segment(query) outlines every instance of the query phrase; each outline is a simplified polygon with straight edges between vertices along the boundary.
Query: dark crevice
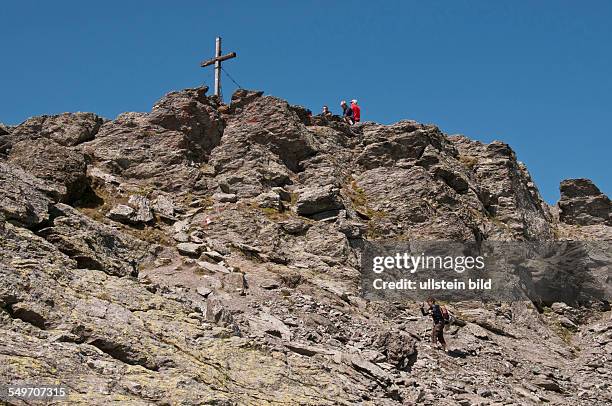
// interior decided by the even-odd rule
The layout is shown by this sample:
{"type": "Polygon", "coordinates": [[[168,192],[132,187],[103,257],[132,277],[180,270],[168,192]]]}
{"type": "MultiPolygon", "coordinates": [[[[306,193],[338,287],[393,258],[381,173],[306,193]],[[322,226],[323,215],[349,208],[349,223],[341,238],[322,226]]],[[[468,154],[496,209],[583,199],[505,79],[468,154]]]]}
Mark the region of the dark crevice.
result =
{"type": "Polygon", "coordinates": [[[23,309],[19,309],[13,313],[13,317],[19,319],[36,327],[42,330],[46,330],[46,321],[43,316],[33,311],[23,309]]]}
{"type": "Polygon", "coordinates": [[[132,349],[123,345],[111,342],[101,338],[97,338],[87,343],[97,348],[114,359],[126,364],[133,365],[138,365],[152,371],[158,371],[159,366],[152,363],[146,356],[138,354],[132,349]]]}
{"type": "Polygon", "coordinates": [[[95,139],[95,138],[99,132],[102,126],[107,120],[101,117],[97,117],[99,118],[96,121],[96,123],[90,134],[91,140],[95,139]]]}
{"type": "Polygon", "coordinates": [[[2,309],[6,311],[8,315],[12,318],[15,318],[13,308],[12,310],[12,305],[15,303],[6,303],[1,306],[2,309]]]}
{"type": "Polygon", "coordinates": [[[266,333],[270,335],[274,336],[278,338],[282,338],[282,336],[280,332],[276,330],[267,330],[266,333]]]}
{"type": "Polygon", "coordinates": [[[85,269],[105,271],[103,265],[94,259],[90,257],[79,255],[71,255],[65,251],[64,253],[77,262],[77,268],[81,269],[85,269]]]}
{"type": "Polygon", "coordinates": [[[11,318],[20,320],[42,330],[46,330],[46,321],[44,317],[38,313],[31,310],[23,309],[13,309],[13,305],[17,303],[10,303],[10,302],[0,307],[4,309],[11,318]]]}
{"type": "Polygon", "coordinates": [[[318,221],[331,220],[338,217],[340,212],[340,209],[331,209],[333,210],[328,210],[307,215],[305,217],[318,221]]]}
{"type": "Polygon", "coordinates": [[[26,227],[27,228],[31,231],[38,235],[40,231],[46,228],[51,227],[53,226],[53,222],[56,217],[58,217],[53,214],[52,206],[50,206],[48,211],[49,217],[48,219],[44,220],[37,224],[34,224],[30,226],[26,227]]]}
{"type": "MultiPolygon", "coordinates": [[[[68,203],[74,207],[89,208],[96,208],[101,206],[104,204],[104,200],[97,195],[90,184],[87,184],[82,192],[77,199],[74,200],[68,203]]],[[[87,181],[90,181],[89,177],[87,181]]]]}

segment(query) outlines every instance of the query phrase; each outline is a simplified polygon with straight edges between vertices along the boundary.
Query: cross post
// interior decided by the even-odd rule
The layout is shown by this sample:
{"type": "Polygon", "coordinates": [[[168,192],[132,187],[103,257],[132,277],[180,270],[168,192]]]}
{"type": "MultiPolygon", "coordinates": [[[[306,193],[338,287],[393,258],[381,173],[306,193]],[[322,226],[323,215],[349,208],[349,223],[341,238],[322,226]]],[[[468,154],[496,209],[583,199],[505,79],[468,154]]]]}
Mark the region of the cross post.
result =
{"type": "Polygon", "coordinates": [[[221,63],[226,60],[234,58],[238,55],[234,52],[232,52],[222,56],[221,53],[221,37],[217,37],[216,40],[215,54],[215,58],[210,59],[202,62],[200,66],[202,67],[206,67],[214,64],[215,73],[214,94],[217,96],[221,97],[221,63]]]}

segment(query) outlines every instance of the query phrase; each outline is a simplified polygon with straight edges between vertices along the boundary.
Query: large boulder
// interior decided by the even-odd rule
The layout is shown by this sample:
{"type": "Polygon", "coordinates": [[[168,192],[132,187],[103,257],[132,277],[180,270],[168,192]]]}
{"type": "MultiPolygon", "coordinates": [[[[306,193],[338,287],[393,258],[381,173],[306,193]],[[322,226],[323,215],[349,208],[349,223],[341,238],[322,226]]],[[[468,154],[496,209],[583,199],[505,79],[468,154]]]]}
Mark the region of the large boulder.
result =
{"type": "Polygon", "coordinates": [[[61,192],[57,190],[54,185],[44,180],[38,178],[12,165],[0,162],[0,211],[6,220],[28,227],[37,225],[49,218],[48,209],[49,205],[58,200],[61,192]]]}
{"type": "Polygon", "coordinates": [[[592,225],[601,224],[612,225],[612,204],[609,198],[599,190],[597,186],[589,179],[568,179],[561,182],[560,187],[561,197],[558,203],[560,220],[566,224],[581,225],[592,225]]]}
{"type": "Polygon", "coordinates": [[[41,138],[49,138],[61,145],[68,146],[74,146],[84,142],[92,140],[104,121],[104,119],[92,113],[76,112],[78,113],[64,113],[57,115],[47,115],[32,117],[14,128],[9,134],[4,135],[0,134],[0,152],[5,152],[15,144],[20,141],[41,138]]]}
{"type": "Polygon", "coordinates": [[[127,205],[119,204],[109,211],[107,217],[113,220],[125,223],[138,225],[139,224],[145,224],[154,220],[153,210],[151,206],[151,203],[148,198],[140,195],[131,195],[127,205]]]}
{"type": "Polygon", "coordinates": [[[413,337],[409,334],[407,332],[395,330],[387,330],[389,331],[382,332],[376,339],[374,344],[378,347],[382,354],[386,355],[388,361],[403,370],[407,369],[416,361],[417,355],[416,343],[413,337]]]}
{"type": "Polygon", "coordinates": [[[300,193],[296,203],[296,210],[299,215],[307,216],[328,211],[338,210],[343,208],[344,206],[339,195],[339,191],[331,186],[323,188],[309,188],[300,193]]]}
{"type": "Polygon", "coordinates": [[[63,146],[48,138],[40,138],[38,139],[20,141],[13,146],[8,157],[9,162],[40,178],[48,181],[56,185],[61,194],[60,199],[69,202],[78,199],[88,185],[86,173],[87,163],[83,154],[70,148],[63,146]]]}

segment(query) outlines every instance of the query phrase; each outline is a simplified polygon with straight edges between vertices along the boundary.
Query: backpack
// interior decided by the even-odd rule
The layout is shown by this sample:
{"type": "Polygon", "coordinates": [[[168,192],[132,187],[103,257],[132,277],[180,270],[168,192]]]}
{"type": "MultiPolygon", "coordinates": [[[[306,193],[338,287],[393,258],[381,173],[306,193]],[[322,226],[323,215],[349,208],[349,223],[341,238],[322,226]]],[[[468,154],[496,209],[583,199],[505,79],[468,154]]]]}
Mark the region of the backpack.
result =
{"type": "Polygon", "coordinates": [[[445,306],[440,306],[440,310],[445,323],[445,324],[449,324],[451,321],[451,316],[445,306]]]}

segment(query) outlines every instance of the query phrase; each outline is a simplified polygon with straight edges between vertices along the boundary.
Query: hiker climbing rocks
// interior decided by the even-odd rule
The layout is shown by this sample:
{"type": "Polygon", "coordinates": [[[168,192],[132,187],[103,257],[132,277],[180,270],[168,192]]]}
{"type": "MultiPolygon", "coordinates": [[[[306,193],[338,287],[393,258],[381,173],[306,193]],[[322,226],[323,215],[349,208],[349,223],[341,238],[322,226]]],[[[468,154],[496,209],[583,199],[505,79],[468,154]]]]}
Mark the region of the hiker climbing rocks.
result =
{"type": "Polygon", "coordinates": [[[322,109],[321,115],[324,117],[331,117],[332,115],[332,114],[327,105],[324,105],[322,109]]]}
{"type": "Polygon", "coordinates": [[[354,123],[355,122],[356,123],[360,122],[360,107],[359,107],[356,99],[352,99],[354,100],[351,100],[351,108],[353,112],[354,123]]]}
{"type": "Polygon", "coordinates": [[[346,101],[342,100],[340,105],[341,105],[343,113],[342,112],[343,118],[343,119],[347,124],[352,125],[354,124],[354,117],[353,110],[347,105],[346,101]]]}
{"type": "Polygon", "coordinates": [[[443,307],[435,303],[435,300],[432,296],[427,299],[428,310],[426,312],[422,303],[420,309],[423,316],[431,315],[433,320],[433,326],[431,334],[431,338],[432,344],[435,348],[437,340],[441,345],[443,350],[446,352],[446,343],[443,335],[444,327],[446,323],[449,318],[448,311],[443,307]]]}

